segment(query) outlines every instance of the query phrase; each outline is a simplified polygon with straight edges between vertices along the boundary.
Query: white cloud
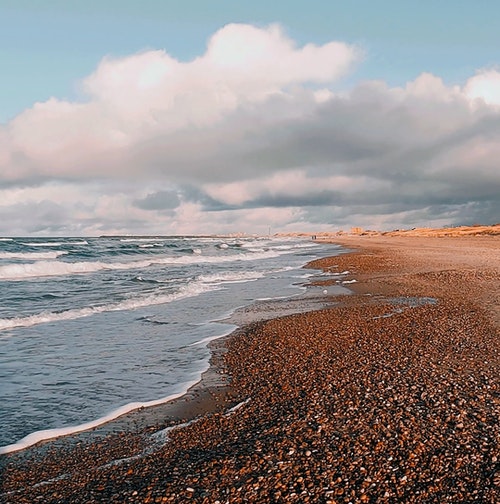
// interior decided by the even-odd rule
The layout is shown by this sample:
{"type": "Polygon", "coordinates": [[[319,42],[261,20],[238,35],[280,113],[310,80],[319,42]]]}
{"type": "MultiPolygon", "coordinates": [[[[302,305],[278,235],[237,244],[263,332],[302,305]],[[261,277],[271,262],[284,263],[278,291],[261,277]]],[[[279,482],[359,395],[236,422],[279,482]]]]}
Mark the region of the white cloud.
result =
{"type": "Polygon", "coordinates": [[[358,48],[339,42],[298,47],[277,24],[266,28],[234,24],[223,27],[208,41],[206,52],[189,62],[178,61],[164,51],[148,51],[121,58],[104,58],[94,72],[80,83],[89,101],[76,103],[53,99],[33,105],[0,130],[0,207],[5,233],[100,234],[104,232],[171,233],[243,230],[267,232],[267,227],[330,226],[349,222],[390,226],[397,223],[481,221],[494,219],[499,212],[500,174],[496,162],[500,154],[500,72],[482,69],[461,86],[447,86],[440,77],[424,73],[402,87],[390,87],[382,81],[360,83],[339,95],[335,81],[363,57],[358,48]]]}
{"type": "Polygon", "coordinates": [[[82,88],[89,98],[87,103],[71,103],[52,98],[46,102],[37,104],[14,119],[9,125],[0,146],[1,175],[4,180],[59,177],[79,178],[133,175],[144,172],[148,167],[138,162],[134,167],[127,163],[127,151],[132,148],[141,150],[144,143],[188,129],[209,127],[240,107],[261,102],[274,94],[282,94],[291,86],[309,82],[329,82],[343,74],[361,56],[356,48],[335,41],[322,46],[308,45],[298,49],[276,24],[265,29],[246,25],[230,24],[221,29],[209,40],[206,54],[190,62],[179,62],[163,51],[149,51],[118,59],[104,58],[94,73],[82,81],[82,88]]]}
{"type": "Polygon", "coordinates": [[[464,91],[467,97],[472,100],[482,100],[489,105],[500,105],[500,72],[496,70],[483,70],[478,72],[475,76],[469,79],[466,84],[464,91]]]}
{"type": "Polygon", "coordinates": [[[458,86],[448,87],[445,85],[442,79],[429,73],[424,72],[413,81],[406,84],[406,91],[408,95],[417,97],[425,100],[441,102],[447,102],[451,100],[456,99],[460,96],[460,89],[458,86]]]}

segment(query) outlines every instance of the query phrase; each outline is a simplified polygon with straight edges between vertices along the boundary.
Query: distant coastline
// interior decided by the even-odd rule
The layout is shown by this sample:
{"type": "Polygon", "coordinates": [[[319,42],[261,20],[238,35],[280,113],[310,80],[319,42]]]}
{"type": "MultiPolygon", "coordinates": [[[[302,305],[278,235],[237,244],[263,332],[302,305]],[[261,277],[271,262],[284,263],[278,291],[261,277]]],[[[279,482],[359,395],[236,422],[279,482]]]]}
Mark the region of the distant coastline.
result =
{"type": "Polygon", "coordinates": [[[420,227],[409,229],[398,229],[390,231],[384,231],[366,230],[358,227],[352,228],[348,231],[343,230],[327,232],[316,232],[278,233],[277,236],[310,237],[314,236],[318,239],[330,239],[345,236],[376,236],[401,237],[405,236],[412,237],[451,237],[474,236],[500,236],[500,223],[492,225],[480,225],[449,227],[433,228],[420,227]]]}

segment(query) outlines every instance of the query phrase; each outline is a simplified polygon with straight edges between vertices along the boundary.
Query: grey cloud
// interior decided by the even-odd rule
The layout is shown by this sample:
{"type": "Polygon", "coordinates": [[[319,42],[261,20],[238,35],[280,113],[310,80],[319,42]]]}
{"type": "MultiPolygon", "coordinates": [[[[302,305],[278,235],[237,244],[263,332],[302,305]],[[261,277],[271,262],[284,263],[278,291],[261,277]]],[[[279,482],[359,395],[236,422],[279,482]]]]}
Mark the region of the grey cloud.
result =
{"type": "Polygon", "coordinates": [[[44,232],[47,234],[58,233],[68,225],[68,218],[66,210],[62,205],[49,201],[42,201],[37,203],[21,203],[10,206],[0,207],[0,220],[2,223],[2,231],[4,235],[19,234],[22,229],[21,234],[28,234],[44,232]]]}
{"type": "MultiPolygon", "coordinates": [[[[317,175],[322,174],[365,175],[395,182],[408,183],[421,180],[433,183],[432,169],[440,155],[464,143],[500,137],[500,115],[482,112],[474,114],[466,110],[468,105],[459,101],[441,106],[436,105],[435,110],[422,110],[414,103],[395,103],[388,91],[384,94],[377,90],[371,100],[356,102],[356,93],[349,99],[336,99],[321,105],[295,104],[302,112],[291,118],[287,107],[291,106],[284,102],[274,108],[276,116],[270,117],[264,106],[250,110],[242,110],[209,129],[185,132],[158,138],[143,145],[135,152],[152,170],[180,183],[190,183],[243,181],[294,168],[302,168],[317,175]]],[[[451,171],[453,166],[442,166],[440,170],[451,171]]]]}
{"type": "MultiPolygon", "coordinates": [[[[293,99],[277,96],[262,104],[243,106],[209,127],[191,127],[173,134],[157,131],[155,135],[123,151],[116,177],[123,177],[140,188],[142,180],[158,179],[163,186],[176,188],[151,192],[145,197],[132,199],[132,205],[140,209],[167,215],[184,202],[194,202],[211,212],[248,209],[297,207],[303,210],[302,219],[314,223],[345,223],[356,214],[368,220],[375,215],[390,216],[404,224],[417,225],[419,220],[447,219],[450,224],[471,223],[493,223],[500,220],[500,172],[496,155],[486,155],[466,160],[459,153],[463,149],[472,153],[500,144],[500,111],[490,107],[472,109],[466,99],[459,96],[446,100],[411,96],[375,83],[359,85],[349,96],[316,103],[305,93],[293,99]],[[229,204],[205,193],[203,186],[208,184],[254,181],[293,171],[302,170],[310,180],[317,180],[317,188],[298,195],[287,194],[286,189],[272,192],[263,187],[251,200],[239,205],[229,204]],[[343,176],[353,180],[348,192],[324,185],[323,177],[343,176]],[[356,185],[361,178],[382,182],[371,187],[356,185]]],[[[123,222],[109,222],[110,226],[128,226],[125,218],[123,222]]],[[[66,177],[86,176],[84,170],[66,177]]],[[[55,212],[54,223],[60,219],[55,212]]],[[[112,179],[108,169],[106,177],[112,179]]]]}
{"type": "Polygon", "coordinates": [[[173,210],[179,206],[182,201],[187,202],[191,202],[199,204],[207,211],[219,211],[237,208],[232,205],[228,205],[211,197],[200,188],[193,185],[185,185],[180,186],[175,190],[151,192],[144,198],[134,200],[133,205],[137,208],[153,211],[168,211],[173,210]]]}
{"type": "MultiPolygon", "coordinates": [[[[371,192],[364,192],[348,195],[340,191],[332,190],[325,190],[321,189],[321,182],[318,182],[318,191],[311,191],[307,193],[299,195],[292,195],[284,193],[268,194],[263,194],[242,204],[226,206],[225,209],[251,209],[265,207],[276,208],[299,207],[318,207],[329,206],[352,205],[363,202],[367,205],[376,203],[378,200],[371,192]]],[[[206,210],[217,210],[224,204],[221,202],[217,203],[212,199],[211,205],[204,206],[206,210]]],[[[203,202],[203,200],[198,201],[203,202]]]]}
{"type": "Polygon", "coordinates": [[[175,208],[179,205],[180,201],[179,197],[176,191],[170,190],[172,191],[160,191],[148,194],[145,198],[140,199],[136,199],[133,203],[136,207],[141,209],[148,210],[170,210],[175,208]]]}

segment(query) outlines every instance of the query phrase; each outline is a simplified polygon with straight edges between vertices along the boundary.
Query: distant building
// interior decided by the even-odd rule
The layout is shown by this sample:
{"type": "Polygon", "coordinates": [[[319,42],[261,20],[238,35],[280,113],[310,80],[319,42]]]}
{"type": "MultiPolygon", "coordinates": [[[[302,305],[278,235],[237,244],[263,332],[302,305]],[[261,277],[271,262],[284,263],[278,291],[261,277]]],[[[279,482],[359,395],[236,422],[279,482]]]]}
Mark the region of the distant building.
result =
{"type": "Polygon", "coordinates": [[[351,234],[355,234],[358,235],[363,233],[363,228],[359,227],[352,227],[351,230],[351,234]]]}

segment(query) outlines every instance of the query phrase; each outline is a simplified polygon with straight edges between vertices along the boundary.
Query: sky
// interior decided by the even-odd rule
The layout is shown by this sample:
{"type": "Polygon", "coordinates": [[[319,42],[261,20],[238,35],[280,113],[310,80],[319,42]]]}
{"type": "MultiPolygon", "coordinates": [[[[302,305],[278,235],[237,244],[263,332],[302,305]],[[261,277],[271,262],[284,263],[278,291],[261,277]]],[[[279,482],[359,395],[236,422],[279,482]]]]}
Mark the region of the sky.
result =
{"type": "Polygon", "coordinates": [[[500,221],[500,1],[422,0],[281,1],[171,0],[0,0],[0,236],[93,236],[107,234],[193,234],[339,231],[357,227],[382,230],[496,223],[500,221]]]}

